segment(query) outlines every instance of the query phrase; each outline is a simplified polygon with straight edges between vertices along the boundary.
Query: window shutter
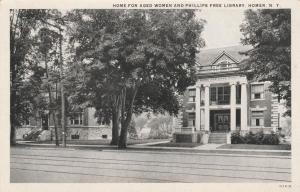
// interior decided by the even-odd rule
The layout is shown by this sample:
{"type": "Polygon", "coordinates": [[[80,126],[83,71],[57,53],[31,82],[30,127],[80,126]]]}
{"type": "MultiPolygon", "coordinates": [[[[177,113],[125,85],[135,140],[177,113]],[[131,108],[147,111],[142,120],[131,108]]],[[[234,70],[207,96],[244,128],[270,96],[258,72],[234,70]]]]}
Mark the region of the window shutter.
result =
{"type": "Polygon", "coordinates": [[[191,127],[193,126],[193,120],[189,120],[188,122],[188,126],[191,127]]]}
{"type": "Polygon", "coordinates": [[[254,119],[251,119],[251,124],[252,126],[256,126],[256,119],[252,118],[254,119]]]}
{"type": "Polygon", "coordinates": [[[260,119],[260,126],[264,126],[264,119],[260,119]]]}

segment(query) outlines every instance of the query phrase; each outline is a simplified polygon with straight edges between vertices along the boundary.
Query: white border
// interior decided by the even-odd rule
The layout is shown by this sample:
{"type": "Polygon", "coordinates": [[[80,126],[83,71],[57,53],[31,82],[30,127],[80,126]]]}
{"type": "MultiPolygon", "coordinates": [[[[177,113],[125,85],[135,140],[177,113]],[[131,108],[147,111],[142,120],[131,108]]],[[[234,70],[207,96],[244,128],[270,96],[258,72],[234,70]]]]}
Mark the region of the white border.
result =
{"type": "MultiPolygon", "coordinates": [[[[31,192],[36,191],[50,192],[57,191],[70,191],[74,192],[79,191],[99,191],[103,192],[118,191],[124,192],[125,191],[135,192],[146,191],[170,191],[174,192],[181,191],[189,192],[208,191],[265,191],[300,191],[300,174],[299,170],[300,164],[300,153],[299,149],[300,143],[300,136],[299,99],[299,92],[300,72],[299,68],[300,58],[300,21],[300,4],[299,0],[282,0],[280,1],[268,0],[242,1],[245,3],[249,2],[254,3],[279,3],[279,8],[291,8],[292,12],[292,110],[293,114],[292,119],[292,188],[283,188],[279,186],[282,184],[291,184],[289,183],[215,183],[183,184],[179,183],[173,184],[129,184],[125,183],[121,184],[116,184],[112,183],[108,184],[79,184],[75,183],[63,184],[9,184],[9,177],[10,168],[9,161],[9,13],[9,8],[46,8],[67,9],[78,8],[109,9],[113,8],[111,3],[153,3],[153,1],[134,1],[114,0],[110,1],[106,0],[102,1],[98,0],[50,0],[46,1],[36,0],[0,0],[0,5],[1,33],[0,40],[0,61],[1,67],[0,82],[1,80],[0,88],[1,92],[0,97],[1,106],[0,115],[1,128],[0,141],[1,150],[0,157],[0,191],[6,192],[25,191],[31,192]]],[[[199,0],[195,3],[243,3],[240,1],[217,0],[203,1],[199,0]]],[[[156,1],[159,2],[177,3],[194,2],[192,1],[184,1],[174,0],[172,1],[156,1]]],[[[207,9],[221,9],[219,8],[204,8],[207,9]]]]}

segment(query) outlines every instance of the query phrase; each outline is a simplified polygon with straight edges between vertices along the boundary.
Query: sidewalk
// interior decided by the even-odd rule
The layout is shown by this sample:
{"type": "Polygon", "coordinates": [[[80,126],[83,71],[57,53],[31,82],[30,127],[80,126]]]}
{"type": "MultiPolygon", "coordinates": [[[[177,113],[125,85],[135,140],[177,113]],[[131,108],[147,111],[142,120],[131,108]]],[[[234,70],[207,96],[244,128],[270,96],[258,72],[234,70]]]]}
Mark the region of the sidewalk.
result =
{"type": "MultiPolygon", "coordinates": [[[[233,149],[218,149],[219,145],[220,146],[224,144],[207,144],[199,146],[193,148],[179,147],[172,147],[150,146],[154,144],[163,143],[164,142],[157,142],[153,143],[129,145],[128,145],[126,149],[122,151],[136,151],[140,152],[144,151],[159,152],[175,152],[186,153],[190,154],[194,153],[221,155],[228,155],[257,156],[262,157],[269,156],[278,157],[276,156],[282,157],[286,156],[287,157],[291,157],[291,151],[287,150],[267,150],[233,149]]],[[[107,145],[89,145],[71,144],[67,144],[68,149],[73,148],[73,149],[100,150],[104,151],[113,150],[117,150],[121,151],[115,146],[107,145]]],[[[59,149],[53,144],[42,144],[19,141],[18,142],[19,145],[27,147],[42,147],[53,148],[59,149]]]]}

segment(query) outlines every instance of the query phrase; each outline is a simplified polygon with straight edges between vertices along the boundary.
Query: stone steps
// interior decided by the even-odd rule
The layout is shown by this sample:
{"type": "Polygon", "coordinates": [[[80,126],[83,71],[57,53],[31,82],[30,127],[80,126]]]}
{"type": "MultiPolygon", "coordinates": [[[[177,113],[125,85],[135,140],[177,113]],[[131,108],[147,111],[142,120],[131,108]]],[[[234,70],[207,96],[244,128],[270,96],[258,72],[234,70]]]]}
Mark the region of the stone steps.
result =
{"type": "Polygon", "coordinates": [[[213,143],[218,144],[227,143],[227,133],[210,133],[209,138],[208,144],[209,143],[213,143]]]}

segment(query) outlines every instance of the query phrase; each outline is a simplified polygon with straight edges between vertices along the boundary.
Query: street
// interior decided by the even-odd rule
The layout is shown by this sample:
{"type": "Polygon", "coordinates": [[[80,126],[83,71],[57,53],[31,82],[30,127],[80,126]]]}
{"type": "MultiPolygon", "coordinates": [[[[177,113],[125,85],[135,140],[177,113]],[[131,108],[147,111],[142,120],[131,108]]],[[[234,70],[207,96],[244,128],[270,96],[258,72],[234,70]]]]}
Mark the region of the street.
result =
{"type": "Polygon", "coordinates": [[[114,182],[147,182],[156,183],[161,182],[165,183],[176,182],[191,183],[212,182],[287,182],[291,181],[291,161],[290,156],[253,156],[233,154],[191,153],[184,152],[144,151],[137,151],[127,150],[123,151],[113,150],[84,150],[67,148],[67,149],[57,148],[11,147],[11,168],[10,181],[13,183],[99,183],[114,182]]]}

